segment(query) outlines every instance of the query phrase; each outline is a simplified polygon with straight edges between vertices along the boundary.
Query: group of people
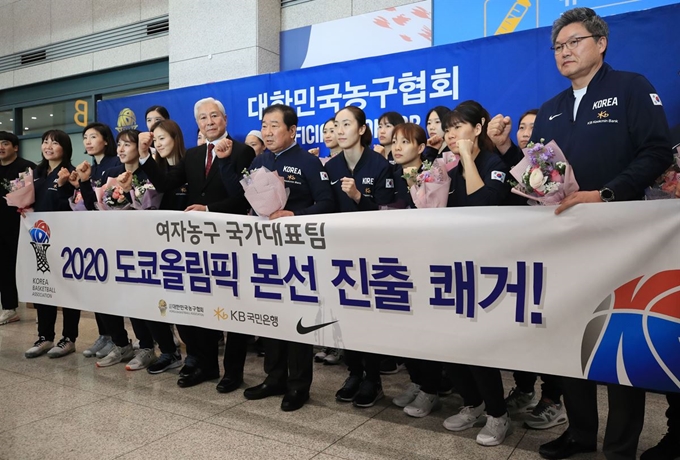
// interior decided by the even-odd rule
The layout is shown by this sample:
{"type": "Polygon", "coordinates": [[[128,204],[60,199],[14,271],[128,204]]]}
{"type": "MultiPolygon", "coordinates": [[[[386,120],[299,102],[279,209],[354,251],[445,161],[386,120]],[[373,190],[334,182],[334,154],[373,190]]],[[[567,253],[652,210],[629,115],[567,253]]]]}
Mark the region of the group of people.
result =
{"type": "MultiPolygon", "coordinates": [[[[384,207],[415,208],[409,189],[424,163],[451,151],[460,161],[449,173],[451,184],[447,207],[515,205],[507,179],[511,167],[518,163],[529,140],[554,139],[562,148],[582,189],[568,196],[556,209],[556,215],[577,204],[635,200],[670,166],[672,143],[663,107],[654,100],[654,87],[641,75],[613,70],[604,60],[610,34],[606,22],[589,8],[574,8],[555,21],[551,37],[558,71],[571,81],[569,88],[519,119],[516,143],[511,140],[512,120],[501,114],[492,117],[479,101],[464,101],[454,108],[434,107],[426,116],[426,128],[407,122],[397,112],[387,112],[378,119],[378,145],[372,146],[373,137],[363,110],[352,105],[341,109],[323,126],[324,141],[331,157],[324,163],[296,143],[298,118],[295,108],[276,104],[263,110],[260,131],[251,131],[242,143],[228,134],[226,110],[219,101],[209,97],[194,104],[199,146],[186,150],[182,133],[165,108],[155,105],[146,112],[147,132],[122,131],[115,139],[109,126],[92,122],[83,131],[84,148],[93,161],[73,166],[70,136],[56,129],[42,134],[42,161],[37,166],[19,157],[17,136],[0,132],[0,178],[14,179],[28,167],[34,168],[35,211],[70,211],[69,199],[79,195],[87,210],[95,210],[96,197],[92,188],[116,177],[127,192],[133,180],[150,182],[164,195],[159,209],[248,214],[250,207],[239,182],[243,170],[265,167],[283,177],[290,193],[285,208],[270,215],[270,219],[336,212],[376,211],[384,207]],[[612,98],[619,102],[608,110],[619,123],[594,123],[596,101],[612,98]],[[297,172],[292,180],[284,169],[293,167],[297,172]]],[[[569,422],[569,427],[559,438],[540,447],[543,458],[563,458],[597,449],[598,416],[595,381],[542,375],[542,395],[535,392],[536,373],[515,372],[515,387],[506,398],[499,369],[407,358],[402,361],[410,374],[410,384],[391,401],[411,417],[424,417],[441,407],[440,396],[452,390],[441,386],[445,374],[465,402],[461,410],[444,421],[444,428],[457,432],[481,425],[476,442],[486,446],[500,445],[512,430],[511,414],[530,412],[526,424],[538,430],[569,422]]],[[[178,385],[187,388],[219,377],[218,350],[222,332],[178,324],[177,329],[187,351],[183,361],[169,324],[131,318],[140,349],[134,350],[122,317],[96,313],[99,339],[82,353],[97,358],[96,366],[103,367],[125,362],[128,370],[146,369],[153,374],[180,367],[178,385]]],[[[300,410],[308,400],[313,374],[314,351],[312,345],[264,338],[264,382],[244,390],[244,398],[253,400],[282,395],[282,411],[300,410]]],[[[609,414],[603,449],[608,459],[634,459],[644,419],[645,390],[608,384],[609,414]]],[[[384,397],[381,380],[385,357],[371,353],[345,350],[348,377],[336,392],[336,400],[368,408],[384,397]]],[[[80,311],[63,307],[62,338],[55,344],[56,307],[37,304],[38,340],[25,354],[30,359],[44,354],[55,359],[75,351],[80,311]]],[[[3,310],[0,325],[18,320],[14,269],[20,217],[16,210],[0,202],[2,252],[15,258],[2,265],[0,276],[3,310]]],[[[249,336],[229,332],[225,342],[224,374],[215,388],[224,394],[241,388],[249,336]]],[[[642,456],[646,460],[680,457],[680,394],[669,394],[669,432],[659,444],[642,456]]]]}

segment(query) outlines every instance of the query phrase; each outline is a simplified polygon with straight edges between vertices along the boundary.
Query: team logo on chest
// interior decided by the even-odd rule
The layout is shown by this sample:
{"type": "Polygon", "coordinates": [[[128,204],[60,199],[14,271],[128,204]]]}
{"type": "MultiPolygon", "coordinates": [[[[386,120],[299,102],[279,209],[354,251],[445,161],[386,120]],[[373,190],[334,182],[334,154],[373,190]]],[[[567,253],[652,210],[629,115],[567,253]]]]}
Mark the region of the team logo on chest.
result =
{"type": "Polygon", "coordinates": [[[292,166],[284,166],[283,168],[283,172],[297,175],[302,175],[302,173],[300,169],[296,167],[292,166]]]}
{"type": "Polygon", "coordinates": [[[612,98],[608,98],[599,100],[594,102],[592,110],[598,110],[604,107],[607,107],[618,106],[618,100],[617,96],[612,98]]]}

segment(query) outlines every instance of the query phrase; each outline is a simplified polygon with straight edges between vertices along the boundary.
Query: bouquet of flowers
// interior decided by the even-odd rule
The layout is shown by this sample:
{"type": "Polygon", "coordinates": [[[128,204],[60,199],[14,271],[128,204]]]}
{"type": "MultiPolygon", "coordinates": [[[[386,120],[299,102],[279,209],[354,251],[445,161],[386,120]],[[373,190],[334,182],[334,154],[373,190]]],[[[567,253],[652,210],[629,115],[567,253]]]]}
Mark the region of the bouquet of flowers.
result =
{"type": "Polygon", "coordinates": [[[447,172],[447,167],[444,159],[439,158],[431,162],[427,161],[423,162],[422,170],[419,174],[415,169],[403,175],[404,179],[413,184],[410,188],[410,193],[414,203],[417,208],[428,208],[445,207],[447,206],[450,184],[451,180],[447,172]]]}
{"type": "Polygon", "coordinates": [[[680,180],[680,152],[676,151],[674,154],[674,163],[667,169],[665,173],[658,178],[653,186],[649,187],[645,190],[645,197],[647,200],[664,199],[668,199],[675,198],[675,193],[677,185],[680,180]]]}
{"type": "Polygon", "coordinates": [[[147,210],[158,209],[163,198],[163,194],[156,191],[155,187],[147,180],[141,181],[135,176],[133,176],[132,183],[132,188],[130,192],[132,200],[132,208],[140,210],[147,210]]]}
{"type": "Polygon", "coordinates": [[[73,196],[69,200],[69,205],[73,211],[86,211],[87,209],[80,190],[76,189],[73,196]]]}
{"type": "Polygon", "coordinates": [[[273,172],[264,167],[249,171],[246,169],[243,170],[244,177],[240,182],[245,192],[245,196],[252,208],[258,215],[267,217],[280,210],[284,209],[290,192],[285,186],[283,178],[279,176],[276,171],[273,172]]]}
{"type": "Polygon", "coordinates": [[[517,182],[509,182],[513,187],[511,191],[516,194],[538,203],[529,204],[557,205],[568,195],[580,190],[572,170],[563,153],[554,141],[544,144],[542,138],[540,143],[529,143],[523,151],[525,156],[510,172],[517,182]]]}
{"type": "Polygon", "coordinates": [[[27,170],[19,174],[18,178],[10,181],[8,180],[3,180],[2,185],[8,192],[4,198],[6,199],[8,206],[12,206],[17,207],[19,212],[26,210],[35,202],[35,192],[33,182],[33,172],[29,167],[27,170]]]}
{"type": "Polygon", "coordinates": [[[448,171],[450,171],[458,165],[460,159],[461,158],[450,151],[446,151],[442,153],[442,157],[445,163],[446,169],[448,171]]]}
{"type": "Polygon", "coordinates": [[[100,210],[124,210],[129,209],[133,206],[127,197],[123,189],[120,185],[117,180],[113,178],[109,178],[104,186],[95,188],[95,193],[97,197],[96,207],[100,210]]]}

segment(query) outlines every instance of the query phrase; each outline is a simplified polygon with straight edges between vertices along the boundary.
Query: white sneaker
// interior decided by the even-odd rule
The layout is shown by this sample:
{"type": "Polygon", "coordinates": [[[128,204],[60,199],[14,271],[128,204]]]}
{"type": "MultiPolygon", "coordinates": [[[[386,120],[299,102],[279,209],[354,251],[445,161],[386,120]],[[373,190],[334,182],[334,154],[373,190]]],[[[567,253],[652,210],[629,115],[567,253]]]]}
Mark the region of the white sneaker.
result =
{"type": "Polygon", "coordinates": [[[496,446],[502,444],[507,435],[512,434],[513,429],[511,421],[508,413],[507,413],[500,417],[487,416],[487,420],[484,427],[477,436],[476,441],[479,444],[485,446],[496,446]]]}
{"type": "Polygon", "coordinates": [[[25,353],[25,358],[34,358],[39,356],[45,353],[53,347],[53,341],[47,341],[44,336],[40,336],[36,342],[34,343],[33,347],[29,348],[25,353]]]}
{"type": "Polygon", "coordinates": [[[393,399],[392,401],[394,405],[404,408],[413,402],[416,398],[420,391],[420,386],[412,382],[407,385],[407,386],[403,393],[393,399]]]}
{"type": "Polygon", "coordinates": [[[323,361],[324,365],[336,365],[340,363],[343,359],[343,355],[342,350],[336,349],[328,349],[327,354],[323,361]]]}
{"type": "Polygon", "coordinates": [[[51,349],[47,353],[48,358],[59,358],[67,355],[76,351],[75,344],[68,338],[62,337],[62,339],[51,349]]]}
{"type": "Polygon", "coordinates": [[[441,408],[441,403],[438,394],[428,394],[421,390],[417,395],[414,401],[403,409],[406,414],[413,417],[421,418],[427,416],[432,412],[441,408]]]}
{"type": "Polygon", "coordinates": [[[486,417],[484,413],[485,408],[485,404],[483,403],[477,407],[467,406],[462,407],[459,413],[446,419],[443,423],[444,428],[450,431],[462,431],[470,428],[476,425],[483,425],[486,421],[486,417]]]}
{"type": "Polygon", "coordinates": [[[0,325],[2,325],[18,321],[20,320],[20,318],[16,311],[16,309],[6,309],[8,310],[3,310],[0,314],[0,325]]]}
{"type": "Polygon", "coordinates": [[[102,349],[110,340],[110,337],[106,336],[100,335],[97,339],[92,346],[82,352],[85,357],[94,357],[96,353],[102,349]]]}
{"type": "Polygon", "coordinates": [[[126,370],[131,371],[145,369],[155,362],[157,358],[153,349],[140,349],[136,350],[134,358],[125,366],[126,370]]]}
{"type": "Polygon", "coordinates": [[[96,357],[100,359],[104,358],[115,348],[115,344],[113,342],[110,337],[107,337],[108,340],[107,340],[102,348],[95,353],[95,357],[96,357]]]}
{"type": "Polygon", "coordinates": [[[129,342],[127,346],[122,347],[114,346],[111,352],[105,357],[99,361],[95,362],[97,367],[106,367],[114,365],[119,363],[123,361],[128,361],[134,357],[134,351],[131,344],[129,342]]]}
{"type": "Polygon", "coordinates": [[[525,421],[526,425],[534,429],[547,429],[567,422],[568,418],[563,404],[558,404],[546,402],[542,399],[525,421]]]}
{"type": "Polygon", "coordinates": [[[325,348],[314,355],[314,362],[319,363],[323,363],[328,353],[329,348],[325,348]]]}
{"type": "Polygon", "coordinates": [[[535,391],[528,393],[521,392],[517,387],[513,387],[508,396],[505,400],[508,412],[511,416],[522,413],[530,412],[535,408],[538,403],[538,399],[535,391]]]}

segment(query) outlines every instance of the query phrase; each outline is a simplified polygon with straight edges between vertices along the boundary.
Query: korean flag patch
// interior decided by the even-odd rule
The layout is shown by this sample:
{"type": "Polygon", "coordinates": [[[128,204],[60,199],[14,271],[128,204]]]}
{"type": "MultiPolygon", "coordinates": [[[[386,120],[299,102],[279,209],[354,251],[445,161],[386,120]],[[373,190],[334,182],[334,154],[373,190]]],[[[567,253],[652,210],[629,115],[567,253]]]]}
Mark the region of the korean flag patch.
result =
{"type": "Polygon", "coordinates": [[[328,181],[329,179],[328,175],[325,171],[321,171],[320,173],[320,177],[322,181],[328,181]]]}
{"type": "Polygon", "coordinates": [[[392,179],[386,179],[386,188],[394,188],[394,180],[392,179]]]}
{"type": "Polygon", "coordinates": [[[662,106],[662,102],[658,94],[654,93],[650,93],[650,97],[654,105],[662,106]]]}
{"type": "Polygon", "coordinates": [[[500,182],[504,183],[505,181],[506,174],[504,172],[498,171],[492,171],[491,175],[491,179],[494,180],[500,181],[500,182]]]}

